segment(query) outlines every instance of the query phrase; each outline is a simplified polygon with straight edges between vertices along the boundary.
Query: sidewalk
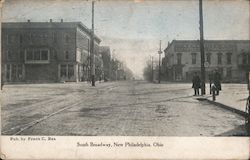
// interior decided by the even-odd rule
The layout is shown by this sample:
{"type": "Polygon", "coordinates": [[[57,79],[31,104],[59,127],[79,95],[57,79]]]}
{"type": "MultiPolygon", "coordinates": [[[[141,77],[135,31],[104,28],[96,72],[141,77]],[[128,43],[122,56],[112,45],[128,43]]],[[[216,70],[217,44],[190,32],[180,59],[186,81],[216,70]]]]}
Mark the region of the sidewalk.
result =
{"type": "Polygon", "coordinates": [[[220,105],[222,107],[239,113],[240,114],[245,115],[245,113],[246,101],[248,97],[248,93],[247,84],[222,84],[222,90],[218,96],[216,96],[216,98],[215,103],[212,99],[212,96],[208,96],[209,94],[209,87],[207,84],[206,94],[207,92],[206,100],[216,105],[220,105]]]}

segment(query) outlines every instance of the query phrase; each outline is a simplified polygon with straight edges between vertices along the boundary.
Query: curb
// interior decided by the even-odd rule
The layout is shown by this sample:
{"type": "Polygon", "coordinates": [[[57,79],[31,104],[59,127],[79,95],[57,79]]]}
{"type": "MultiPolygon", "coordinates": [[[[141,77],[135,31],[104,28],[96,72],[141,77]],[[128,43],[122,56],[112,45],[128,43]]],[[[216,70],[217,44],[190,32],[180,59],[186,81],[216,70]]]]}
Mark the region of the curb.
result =
{"type": "Polygon", "coordinates": [[[226,109],[233,112],[238,114],[244,117],[247,117],[248,115],[246,112],[242,111],[226,105],[221,103],[210,100],[207,98],[203,98],[201,99],[202,98],[196,100],[204,100],[210,103],[211,104],[218,106],[224,109],[226,109]]]}

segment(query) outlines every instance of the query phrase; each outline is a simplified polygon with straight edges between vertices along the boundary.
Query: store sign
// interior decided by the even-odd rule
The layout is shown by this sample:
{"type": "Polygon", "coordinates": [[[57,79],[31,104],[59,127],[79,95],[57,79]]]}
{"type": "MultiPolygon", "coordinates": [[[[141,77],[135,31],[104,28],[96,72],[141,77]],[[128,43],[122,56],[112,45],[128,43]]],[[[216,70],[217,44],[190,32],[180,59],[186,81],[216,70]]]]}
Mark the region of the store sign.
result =
{"type": "MultiPolygon", "coordinates": [[[[204,46],[205,51],[234,51],[236,48],[237,47],[233,44],[217,43],[205,43],[204,46]]],[[[175,52],[200,52],[200,47],[199,43],[183,43],[181,44],[176,44],[175,47],[175,52]]]]}

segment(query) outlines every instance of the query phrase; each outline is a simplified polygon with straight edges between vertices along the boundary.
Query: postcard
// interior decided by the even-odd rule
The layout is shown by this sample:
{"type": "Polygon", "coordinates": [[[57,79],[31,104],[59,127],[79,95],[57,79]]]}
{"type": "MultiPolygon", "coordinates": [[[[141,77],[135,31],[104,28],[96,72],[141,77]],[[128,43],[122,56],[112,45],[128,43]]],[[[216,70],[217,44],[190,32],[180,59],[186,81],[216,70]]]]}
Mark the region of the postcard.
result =
{"type": "Polygon", "coordinates": [[[1,159],[138,159],[249,159],[250,129],[250,31],[250,0],[83,0],[1,0],[1,8],[1,115],[1,134],[0,151],[1,159]]]}

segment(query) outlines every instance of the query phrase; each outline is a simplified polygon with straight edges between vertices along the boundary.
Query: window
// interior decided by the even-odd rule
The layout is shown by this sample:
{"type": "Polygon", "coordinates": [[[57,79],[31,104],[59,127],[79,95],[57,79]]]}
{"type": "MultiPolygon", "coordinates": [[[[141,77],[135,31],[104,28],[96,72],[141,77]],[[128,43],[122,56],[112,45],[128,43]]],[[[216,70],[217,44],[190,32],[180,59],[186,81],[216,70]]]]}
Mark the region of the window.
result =
{"type": "Polygon", "coordinates": [[[61,69],[60,73],[61,77],[67,77],[67,70],[66,65],[61,65],[61,69]]]}
{"type": "Polygon", "coordinates": [[[29,43],[32,44],[34,39],[34,35],[30,33],[29,36],[29,43]]]}
{"type": "Polygon", "coordinates": [[[65,43],[69,43],[70,38],[68,34],[66,34],[65,37],[65,43]]]}
{"type": "Polygon", "coordinates": [[[26,60],[33,60],[33,51],[29,49],[28,49],[26,53],[26,60]]]}
{"type": "Polygon", "coordinates": [[[36,49],[35,49],[33,53],[34,54],[33,57],[34,55],[34,60],[40,60],[40,50],[36,49]]]}
{"type": "Polygon", "coordinates": [[[21,45],[23,42],[23,35],[20,35],[19,40],[21,45]]]}
{"type": "Polygon", "coordinates": [[[48,56],[48,50],[41,50],[41,60],[48,60],[49,59],[48,56]]]}
{"type": "Polygon", "coordinates": [[[68,78],[74,77],[74,69],[73,65],[68,65],[68,78]]]}
{"type": "Polygon", "coordinates": [[[6,39],[7,37],[7,44],[10,44],[15,42],[15,35],[7,35],[6,39]]]}
{"type": "Polygon", "coordinates": [[[65,51],[65,60],[68,60],[69,58],[69,52],[67,51],[65,51]]]}
{"type": "Polygon", "coordinates": [[[21,50],[19,52],[19,59],[23,61],[24,59],[24,52],[25,51],[21,50]]]}
{"type": "Polygon", "coordinates": [[[52,34],[52,40],[55,44],[57,41],[57,36],[55,32],[53,33],[52,34]]]}
{"type": "Polygon", "coordinates": [[[74,77],[74,65],[68,64],[59,65],[61,66],[60,69],[61,67],[60,72],[60,74],[61,78],[65,78],[72,79],[70,78],[74,77]]]}
{"type": "Polygon", "coordinates": [[[9,81],[10,81],[10,78],[11,66],[12,65],[8,64],[6,66],[6,80],[9,81]]]}
{"type": "Polygon", "coordinates": [[[222,53],[218,53],[217,56],[218,60],[218,64],[222,64],[222,53]]]}
{"type": "Polygon", "coordinates": [[[247,64],[247,55],[248,54],[244,53],[242,55],[242,64],[247,64]]]}
{"type": "Polygon", "coordinates": [[[211,53],[207,53],[206,55],[207,59],[207,61],[210,65],[211,63],[211,53]]]}
{"type": "Polygon", "coordinates": [[[7,50],[7,60],[11,60],[12,59],[12,55],[10,50],[7,50]]]}
{"type": "Polygon", "coordinates": [[[37,62],[42,61],[46,62],[46,64],[49,60],[49,50],[47,49],[27,49],[26,52],[26,62],[29,61],[37,62]]]}
{"type": "Polygon", "coordinates": [[[181,64],[181,61],[182,55],[183,54],[179,53],[177,55],[177,64],[181,64]]]}
{"type": "Polygon", "coordinates": [[[247,54],[248,63],[246,64],[250,64],[250,53],[247,54]]]}
{"type": "Polygon", "coordinates": [[[197,54],[196,53],[192,53],[192,64],[196,64],[196,56],[197,54]]]}
{"type": "Polygon", "coordinates": [[[232,53],[227,53],[227,64],[231,64],[231,59],[232,53]]]}
{"type": "Polygon", "coordinates": [[[226,74],[227,78],[232,78],[232,69],[231,68],[227,68],[226,72],[227,76],[226,74]]]}

